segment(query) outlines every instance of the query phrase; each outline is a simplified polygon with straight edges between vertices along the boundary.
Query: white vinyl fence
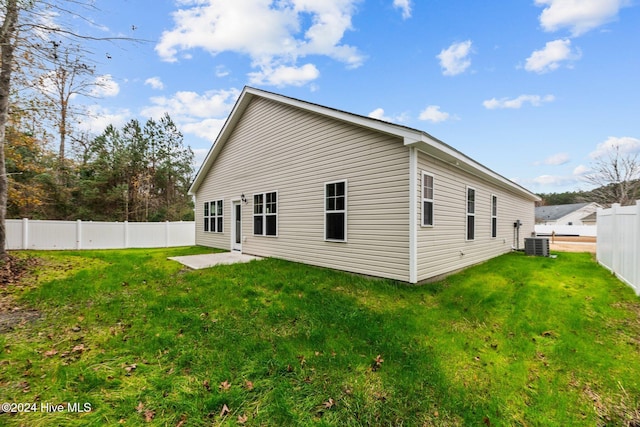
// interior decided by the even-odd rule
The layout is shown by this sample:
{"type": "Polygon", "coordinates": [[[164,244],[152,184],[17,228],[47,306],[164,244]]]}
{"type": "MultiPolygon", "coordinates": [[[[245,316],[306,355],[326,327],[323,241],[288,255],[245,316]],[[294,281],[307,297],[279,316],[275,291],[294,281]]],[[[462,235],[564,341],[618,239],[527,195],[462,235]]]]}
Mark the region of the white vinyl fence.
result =
{"type": "Polygon", "coordinates": [[[34,250],[97,249],[139,248],[183,246],[195,245],[195,222],[105,222],[32,220],[24,219],[11,219],[6,221],[7,240],[6,238],[6,249],[13,250],[27,249],[34,250]]]}
{"type": "Polygon", "coordinates": [[[640,199],[635,206],[628,206],[622,207],[618,204],[614,204],[610,209],[598,209],[597,214],[598,233],[597,246],[597,259],[599,263],[611,271],[623,281],[630,285],[640,296],[640,199]]]}
{"type": "Polygon", "coordinates": [[[555,232],[556,235],[579,236],[583,236],[596,237],[598,230],[597,225],[548,225],[536,224],[535,229],[536,235],[550,235],[555,232]]]}

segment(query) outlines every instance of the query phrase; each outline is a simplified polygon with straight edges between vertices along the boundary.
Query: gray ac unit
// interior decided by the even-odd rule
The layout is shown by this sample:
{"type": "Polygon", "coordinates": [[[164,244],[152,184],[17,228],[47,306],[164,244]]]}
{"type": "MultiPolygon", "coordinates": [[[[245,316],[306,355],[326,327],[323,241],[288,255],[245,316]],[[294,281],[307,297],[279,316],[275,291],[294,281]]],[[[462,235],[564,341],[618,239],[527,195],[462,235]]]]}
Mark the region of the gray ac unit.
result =
{"type": "Polygon", "coordinates": [[[525,238],[525,254],[528,255],[538,256],[542,256],[549,257],[549,238],[525,238]]]}

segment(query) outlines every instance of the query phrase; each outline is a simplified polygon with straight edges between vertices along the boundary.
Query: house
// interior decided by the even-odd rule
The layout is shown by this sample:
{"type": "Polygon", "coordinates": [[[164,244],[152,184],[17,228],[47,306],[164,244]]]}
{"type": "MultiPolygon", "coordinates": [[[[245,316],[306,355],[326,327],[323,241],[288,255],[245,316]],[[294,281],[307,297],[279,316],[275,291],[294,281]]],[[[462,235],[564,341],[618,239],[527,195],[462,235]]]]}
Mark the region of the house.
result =
{"type": "Polygon", "coordinates": [[[535,208],[535,216],[537,224],[550,225],[595,225],[597,209],[603,207],[597,203],[593,202],[589,203],[582,203],[547,206],[540,206],[535,208]]]}
{"type": "Polygon", "coordinates": [[[523,246],[523,239],[534,232],[534,206],[539,197],[422,131],[338,110],[250,87],[245,87],[189,189],[196,201],[196,244],[231,250],[259,256],[272,257],[357,273],[415,283],[447,274],[523,246]]]}

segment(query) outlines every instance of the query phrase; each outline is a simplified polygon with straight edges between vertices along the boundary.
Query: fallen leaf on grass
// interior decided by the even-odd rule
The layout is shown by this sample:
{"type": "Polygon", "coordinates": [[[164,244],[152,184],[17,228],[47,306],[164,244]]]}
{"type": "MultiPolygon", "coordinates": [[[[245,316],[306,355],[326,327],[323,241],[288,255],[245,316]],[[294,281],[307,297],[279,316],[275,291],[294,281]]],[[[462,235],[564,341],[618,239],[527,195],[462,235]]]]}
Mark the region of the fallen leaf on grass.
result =
{"type": "Polygon", "coordinates": [[[382,355],[377,355],[373,362],[372,367],[372,371],[376,371],[381,368],[382,364],[384,361],[384,359],[380,356],[382,355]]]}
{"type": "Polygon", "coordinates": [[[226,391],[230,389],[231,385],[226,379],[225,381],[221,382],[219,386],[220,390],[222,391],[226,391]]]}
{"type": "Polygon", "coordinates": [[[58,352],[57,350],[53,349],[51,350],[45,351],[43,355],[46,357],[51,357],[57,354],[58,352]]]}
{"type": "Polygon", "coordinates": [[[247,416],[243,414],[244,415],[238,415],[238,416],[237,420],[238,424],[244,425],[247,422],[248,418],[247,416]]]}
{"type": "Polygon", "coordinates": [[[186,423],[187,417],[184,413],[176,426],[177,427],[183,427],[186,423]]]}
{"type": "Polygon", "coordinates": [[[330,409],[335,405],[335,401],[331,398],[330,397],[327,401],[323,402],[323,407],[326,409],[330,409]]]}
{"type": "Polygon", "coordinates": [[[250,380],[245,380],[245,388],[249,391],[253,390],[254,386],[253,382],[249,381],[250,380]]]}
{"type": "Polygon", "coordinates": [[[76,353],[81,353],[85,351],[85,347],[84,344],[80,344],[73,347],[72,352],[76,353]]]}
{"type": "Polygon", "coordinates": [[[209,380],[204,380],[203,382],[203,386],[207,391],[211,391],[211,389],[209,380]]]}
{"type": "Polygon", "coordinates": [[[226,404],[224,404],[222,409],[220,413],[220,417],[223,417],[230,413],[230,410],[226,404]]]}
{"type": "Polygon", "coordinates": [[[296,357],[299,359],[301,367],[304,367],[306,363],[306,359],[304,355],[300,355],[296,357]]]}
{"type": "Polygon", "coordinates": [[[137,366],[137,364],[132,364],[130,365],[124,367],[124,368],[127,373],[131,373],[132,371],[136,370],[137,366]]]}
{"type": "Polygon", "coordinates": [[[150,422],[154,419],[155,415],[155,411],[147,409],[147,410],[144,411],[144,419],[146,423],[150,422]]]}

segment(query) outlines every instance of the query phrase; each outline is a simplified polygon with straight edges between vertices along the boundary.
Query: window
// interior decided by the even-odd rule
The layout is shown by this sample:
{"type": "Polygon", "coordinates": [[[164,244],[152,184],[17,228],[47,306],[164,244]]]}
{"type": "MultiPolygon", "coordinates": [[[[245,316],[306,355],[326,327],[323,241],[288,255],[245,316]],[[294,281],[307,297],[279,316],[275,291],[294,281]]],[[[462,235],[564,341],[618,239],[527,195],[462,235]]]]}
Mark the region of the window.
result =
{"type": "Polygon", "coordinates": [[[434,184],[434,180],[433,176],[423,172],[422,175],[422,226],[433,226],[434,224],[433,212],[434,206],[434,190],[433,188],[434,184]]]}
{"type": "Polygon", "coordinates": [[[496,239],[497,235],[497,196],[493,195],[491,197],[491,237],[496,239]]]}
{"type": "Polygon", "coordinates": [[[339,181],[325,184],[325,240],[346,242],[346,210],[347,202],[346,197],[347,181],[339,181]]]}
{"type": "Polygon", "coordinates": [[[214,232],[223,233],[223,200],[217,200],[219,201],[205,202],[204,205],[204,232],[214,232]]]}
{"type": "Polygon", "coordinates": [[[277,236],[277,192],[264,193],[254,194],[254,235],[269,236],[277,236]]]}
{"type": "Polygon", "coordinates": [[[475,236],[475,189],[471,188],[472,187],[467,187],[467,240],[474,240],[475,236]]]}

